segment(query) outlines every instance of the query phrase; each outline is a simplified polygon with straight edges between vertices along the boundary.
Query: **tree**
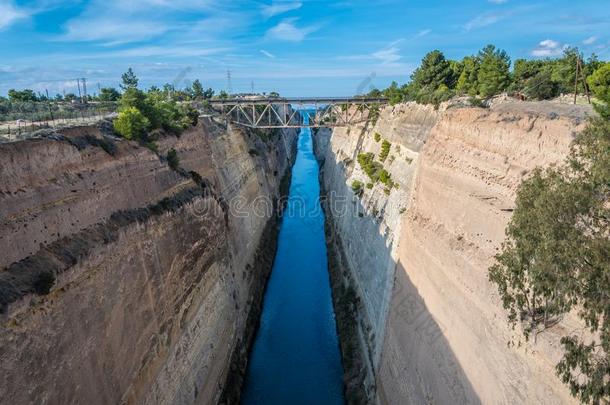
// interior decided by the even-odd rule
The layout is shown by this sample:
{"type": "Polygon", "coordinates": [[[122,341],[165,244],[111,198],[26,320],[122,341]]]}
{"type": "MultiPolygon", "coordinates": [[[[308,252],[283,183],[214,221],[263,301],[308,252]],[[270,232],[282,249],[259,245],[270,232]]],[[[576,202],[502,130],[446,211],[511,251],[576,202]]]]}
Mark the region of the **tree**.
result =
{"type": "Polygon", "coordinates": [[[567,335],[560,339],[565,353],[555,368],[559,377],[581,401],[596,404],[610,400],[610,204],[610,122],[598,117],[576,138],[568,158],[563,165],[543,171],[538,169],[519,187],[515,210],[507,229],[508,238],[496,258],[496,264],[490,268],[489,278],[497,287],[504,306],[508,311],[509,322],[514,326],[521,323],[526,339],[533,333],[541,333],[553,318],[575,309],[590,334],[567,335]]]}
{"type": "Polygon", "coordinates": [[[558,96],[559,85],[552,80],[552,73],[548,68],[540,71],[535,75],[527,80],[523,89],[522,90],[529,98],[541,100],[551,99],[558,96]]]}
{"type": "Polygon", "coordinates": [[[539,73],[544,68],[545,64],[548,64],[548,61],[535,60],[517,59],[514,63],[512,78],[512,82],[510,88],[511,90],[516,91],[524,92],[527,86],[527,82],[539,73]]]}
{"type": "Polygon", "coordinates": [[[135,107],[129,107],[121,111],[118,116],[113,122],[115,131],[126,139],[130,139],[138,140],[144,138],[150,124],[149,120],[135,107]]]}
{"type": "Polygon", "coordinates": [[[402,93],[398,87],[398,85],[394,80],[389,87],[383,91],[384,98],[385,97],[386,97],[391,105],[394,105],[401,102],[403,98],[403,97],[402,93]]]}
{"type": "Polygon", "coordinates": [[[204,97],[204,90],[202,85],[198,78],[193,82],[192,87],[192,92],[193,98],[197,100],[205,98],[204,97]]]}
{"type": "Polygon", "coordinates": [[[38,101],[36,95],[33,90],[29,89],[25,89],[21,91],[14,90],[13,88],[8,91],[9,100],[12,102],[33,102],[38,101]]]}
{"type": "Polygon", "coordinates": [[[213,98],[215,93],[215,92],[212,88],[208,88],[208,89],[204,91],[203,96],[203,97],[205,100],[209,100],[213,98]]]}
{"type": "MultiPolygon", "coordinates": [[[[564,49],[562,58],[556,60],[553,66],[552,77],[553,81],[557,82],[560,86],[559,91],[562,93],[574,93],[574,88],[577,64],[580,63],[582,68],[584,65],[583,57],[578,48],[574,47],[568,47],[564,49]]],[[[578,81],[578,91],[583,92],[584,90],[581,80],[578,81]]]]}
{"type": "Polygon", "coordinates": [[[129,67],[127,72],[125,72],[122,76],[122,83],[120,86],[123,91],[125,91],[132,88],[135,89],[138,87],[138,79],[134,73],[131,67],[129,67]]]}
{"type": "Polygon", "coordinates": [[[463,59],[462,64],[462,69],[456,85],[456,89],[459,93],[464,94],[468,94],[472,96],[476,95],[478,90],[478,84],[477,79],[479,67],[479,60],[474,56],[468,56],[463,59]]]}
{"type": "Polygon", "coordinates": [[[146,95],[140,90],[136,88],[132,87],[126,89],[121,97],[120,102],[120,109],[127,109],[133,107],[139,110],[144,113],[149,107],[146,102],[146,95]]]}
{"type": "Polygon", "coordinates": [[[598,57],[595,53],[592,53],[589,58],[586,62],[584,70],[585,76],[587,78],[592,75],[595,71],[604,65],[604,62],[600,61],[598,57]]]}
{"type": "Polygon", "coordinates": [[[453,72],[450,64],[445,58],[442,52],[435,50],[428,53],[422,60],[420,67],[417,68],[411,77],[413,83],[417,90],[424,90],[432,92],[436,90],[443,84],[449,87],[453,80],[453,72]]]}
{"type": "Polygon", "coordinates": [[[478,57],[480,61],[480,65],[477,77],[479,94],[484,97],[490,97],[498,94],[507,89],[510,83],[510,75],[509,71],[510,63],[510,59],[504,50],[496,49],[494,45],[488,45],[480,51],[478,57]]]}
{"type": "Polygon", "coordinates": [[[588,79],[588,84],[594,95],[602,102],[595,105],[596,109],[601,116],[607,119],[610,119],[610,63],[606,63],[599,67],[588,79]]]}
{"type": "Polygon", "coordinates": [[[602,65],[588,78],[588,82],[591,89],[596,97],[605,102],[610,102],[610,62],[602,65]]]}
{"type": "Polygon", "coordinates": [[[112,88],[100,88],[100,93],[98,97],[100,101],[104,101],[108,102],[115,101],[119,100],[121,96],[119,92],[116,89],[112,88]]]}

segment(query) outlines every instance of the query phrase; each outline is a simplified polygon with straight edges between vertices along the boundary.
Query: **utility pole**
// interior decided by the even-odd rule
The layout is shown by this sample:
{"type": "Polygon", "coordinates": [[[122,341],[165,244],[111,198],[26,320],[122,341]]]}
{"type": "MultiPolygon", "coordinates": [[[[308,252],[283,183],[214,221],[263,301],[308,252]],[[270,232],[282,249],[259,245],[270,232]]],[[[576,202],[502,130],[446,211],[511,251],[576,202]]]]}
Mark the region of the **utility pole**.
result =
{"type": "Polygon", "coordinates": [[[576,62],[575,80],[574,101],[575,106],[577,102],[578,87],[578,83],[579,79],[582,81],[583,87],[588,100],[588,103],[591,104],[590,94],[589,93],[583,66],[579,57],[577,57],[576,62]]]}
{"type": "Polygon", "coordinates": [[[80,79],[77,78],[76,81],[77,82],[78,94],[82,104],[82,102],[83,102],[81,90],[80,83],[80,79]]]}
{"type": "Polygon", "coordinates": [[[232,75],[231,70],[228,69],[227,72],[227,91],[230,96],[233,92],[232,83],[232,75]]]}
{"type": "Polygon", "coordinates": [[[254,96],[255,92],[255,88],[254,81],[251,81],[251,92],[254,96]]]}
{"type": "Polygon", "coordinates": [[[86,78],[81,78],[83,90],[83,103],[87,103],[87,93],[86,82],[86,78]]]}

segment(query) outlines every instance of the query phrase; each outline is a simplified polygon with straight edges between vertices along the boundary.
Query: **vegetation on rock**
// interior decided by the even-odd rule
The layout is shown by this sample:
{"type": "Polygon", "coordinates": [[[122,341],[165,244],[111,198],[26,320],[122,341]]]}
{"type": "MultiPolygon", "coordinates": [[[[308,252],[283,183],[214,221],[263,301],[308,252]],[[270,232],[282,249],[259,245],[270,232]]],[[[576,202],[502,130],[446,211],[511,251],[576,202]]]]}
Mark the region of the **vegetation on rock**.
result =
{"type": "Polygon", "coordinates": [[[167,160],[168,164],[171,169],[176,170],[179,168],[180,163],[179,158],[175,149],[174,150],[173,148],[168,151],[167,156],[167,160]]]}
{"type": "MultiPolygon", "coordinates": [[[[497,287],[512,327],[520,325],[526,339],[550,326],[564,314],[574,309],[590,334],[570,332],[560,340],[565,353],[556,368],[558,376],[570,387],[572,393],[585,403],[598,403],[610,400],[610,121],[596,117],[575,140],[567,161],[560,166],[545,170],[537,169],[518,189],[515,211],[506,231],[508,237],[489,272],[489,278],[497,287]]],[[[596,90],[601,99],[608,87],[603,85],[596,90]]]]}
{"type": "Polygon", "coordinates": [[[145,143],[153,141],[147,137],[148,131],[160,129],[170,134],[178,135],[185,129],[197,124],[198,113],[193,107],[183,104],[179,104],[165,92],[153,87],[147,92],[137,89],[138,79],[130,68],[123,76],[123,83],[121,87],[124,91],[119,100],[119,115],[113,124],[116,132],[127,139],[139,140],[145,143]]]}
{"type": "Polygon", "coordinates": [[[379,160],[384,163],[389,154],[391,146],[391,144],[389,141],[385,140],[383,140],[381,148],[381,153],[380,151],[379,160]]]}
{"type": "Polygon", "coordinates": [[[362,193],[363,189],[363,183],[357,180],[354,180],[351,185],[351,188],[353,192],[357,195],[359,195],[362,193]]]}

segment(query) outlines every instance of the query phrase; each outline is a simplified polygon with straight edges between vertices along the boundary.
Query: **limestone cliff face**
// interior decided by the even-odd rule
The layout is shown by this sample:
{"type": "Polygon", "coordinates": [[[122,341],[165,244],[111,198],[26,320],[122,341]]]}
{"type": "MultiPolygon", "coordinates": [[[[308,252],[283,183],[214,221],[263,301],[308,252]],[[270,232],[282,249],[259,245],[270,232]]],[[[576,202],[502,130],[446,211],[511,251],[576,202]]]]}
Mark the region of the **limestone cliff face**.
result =
{"type": "Polygon", "coordinates": [[[385,108],[373,128],[352,127],[318,134],[318,155],[325,161],[323,184],[329,194],[345,196],[347,217],[339,209],[330,218],[340,236],[344,269],[352,280],[363,304],[354,317],[368,321],[368,339],[361,349],[368,354],[375,389],[369,392],[369,401],[385,404],[420,403],[573,403],[570,393],[555,376],[553,367],[560,355],[558,338],[565,326],[561,324],[520,348],[508,348],[507,343],[516,332],[510,330],[495,288],[487,279],[487,271],[504,238],[504,229],[510,217],[518,184],[535,166],[547,166],[565,158],[574,135],[584,127],[584,117],[591,111],[557,105],[506,102],[484,109],[444,105],[439,111],[412,103],[385,108]],[[355,196],[350,187],[354,180],[369,181],[355,160],[359,153],[373,152],[378,160],[381,142],[375,141],[375,132],[393,144],[383,165],[397,185],[386,194],[382,185],[365,188],[361,197],[355,196]]]}
{"type": "Polygon", "coordinates": [[[282,178],[290,171],[297,132],[287,131],[263,138],[254,133],[228,128],[208,120],[179,137],[164,137],[158,142],[160,157],[173,147],[180,158],[180,171],[171,170],[165,160],[135,143],[117,140],[108,142],[94,128],[83,128],[61,136],[0,146],[2,189],[0,193],[0,299],[2,306],[0,333],[0,396],[16,403],[218,403],[224,388],[234,354],[247,348],[251,314],[257,310],[271,264],[277,222],[276,211],[282,178]]]}

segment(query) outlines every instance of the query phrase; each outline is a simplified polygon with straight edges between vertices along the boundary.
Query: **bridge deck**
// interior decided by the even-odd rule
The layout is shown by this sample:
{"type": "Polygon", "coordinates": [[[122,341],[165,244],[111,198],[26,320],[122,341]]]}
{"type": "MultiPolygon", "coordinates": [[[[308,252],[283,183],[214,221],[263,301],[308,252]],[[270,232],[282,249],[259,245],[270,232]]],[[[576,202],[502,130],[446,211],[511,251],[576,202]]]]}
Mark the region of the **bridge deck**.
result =
{"type": "Polygon", "coordinates": [[[348,97],[300,97],[288,98],[276,97],[268,97],[264,98],[242,98],[216,99],[210,100],[210,105],[254,105],[277,104],[295,104],[299,105],[312,104],[358,104],[387,104],[388,100],[385,98],[348,97]]]}

